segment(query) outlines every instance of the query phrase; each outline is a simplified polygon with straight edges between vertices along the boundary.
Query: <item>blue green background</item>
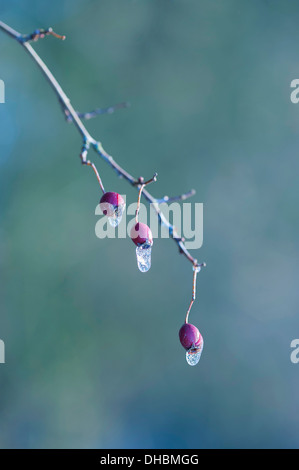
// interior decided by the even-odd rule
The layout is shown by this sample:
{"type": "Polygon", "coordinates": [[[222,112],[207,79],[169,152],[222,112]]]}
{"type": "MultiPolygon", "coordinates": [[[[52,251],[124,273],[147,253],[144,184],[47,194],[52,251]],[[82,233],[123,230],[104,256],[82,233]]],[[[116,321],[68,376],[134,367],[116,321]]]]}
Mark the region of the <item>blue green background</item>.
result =
{"type": "MultiPolygon", "coordinates": [[[[150,177],[157,170],[160,179],[150,189],[155,196],[174,195],[196,188],[195,202],[204,202],[204,245],[193,254],[208,267],[198,277],[198,297],[190,317],[204,335],[205,345],[199,366],[189,368],[177,336],[191,296],[192,268],[171,240],[155,240],[151,271],[144,275],[137,270],[134,247],[130,240],[99,240],[94,234],[99,188],[91,170],[79,164],[80,137],[73,126],[65,122],[55,95],[34,63],[18,44],[0,31],[0,77],[6,83],[6,103],[0,105],[0,336],[6,345],[6,364],[0,364],[0,447],[8,448],[184,448],[298,447],[299,418],[298,409],[299,366],[290,362],[290,341],[299,336],[298,313],[298,235],[299,105],[290,103],[291,81],[299,76],[299,4],[290,0],[54,0],[50,2],[31,0],[0,0],[0,19],[25,34],[49,25],[68,38],[63,43],[51,37],[34,44],[71,99],[76,109],[83,111],[128,100],[132,107],[88,122],[88,128],[121,165],[136,176],[150,177]]],[[[127,194],[128,203],[136,201],[137,191],[119,178],[101,159],[96,160],[106,188],[127,194]]]]}

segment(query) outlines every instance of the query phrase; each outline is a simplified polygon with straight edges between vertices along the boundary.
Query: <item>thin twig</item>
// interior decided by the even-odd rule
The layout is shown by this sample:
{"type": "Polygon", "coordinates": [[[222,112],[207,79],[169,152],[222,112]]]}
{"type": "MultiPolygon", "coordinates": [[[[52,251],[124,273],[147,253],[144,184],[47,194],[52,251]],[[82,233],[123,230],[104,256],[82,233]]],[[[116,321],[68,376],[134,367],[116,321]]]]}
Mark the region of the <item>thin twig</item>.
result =
{"type": "Polygon", "coordinates": [[[90,145],[89,141],[86,141],[84,140],[80,155],[81,161],[83,165],[85,165],[90,166],[93,170],[96,176],[99,183],[101,189],[104,194],[105,192],[105,190],[100,176],[95,164],[89,160],[87,160],[87,156],[90,145]]]}
{"type": "Polygon", "coordinates": [[[42,39],[46,37],[44,36],[52,35],[52,36],[61,40],[65,40],[66,36],[55,33],[52,28],[47,28],[49,29],[39,29],[35,30],[32,34],[26,35],[22,35],[22,36],[19,40],[23,42],[35,41],[35,43],[38,39],[42,39]]]}

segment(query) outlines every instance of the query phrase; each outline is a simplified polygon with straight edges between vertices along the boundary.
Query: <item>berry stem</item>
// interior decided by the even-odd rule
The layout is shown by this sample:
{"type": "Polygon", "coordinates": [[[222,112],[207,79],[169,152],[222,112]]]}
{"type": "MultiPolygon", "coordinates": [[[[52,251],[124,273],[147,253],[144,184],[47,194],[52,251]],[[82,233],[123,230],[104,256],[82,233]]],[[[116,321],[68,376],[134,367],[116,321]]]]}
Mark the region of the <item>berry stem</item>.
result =
{"type": "Polygon", "coordinates": [[[92,167],[93,170],[96,175],[98,181],[103,194],[105,193],[105,190],[101,179],[97,169],[94,163],[89,160],[87,160],[87,156],[90,146],[90,141],[86,138],[83,139],[83,144],[80,155],[81,160],[82,164],[92,167]]]}
{"type": "Polygon", "coordinates": [[[196,298],[196,286],[197,274],[200,272],[201,268],[206,266],[206,264],[205,263],[197,264],[197,260],[195,260],[195,262],[193,266],[193,276],[192,293],[192,297],[186,314],[185,323],[187,324],[188,322],[190,311],[194,302],[196,298]]]}
{"type": "Polygon", "coordinates": [[[144,181],[144,180],[141,176],[137,184],[141,184],[139,191],[136,210],[135,219],[136,224],[138,223],[138,219],[140,208],[141,197],[144,187],[153,182],[156,182],[158,174],[156,173],[155,173],[152,178],[145,182],[144,181]]]}
{"type": "Polygon", "coordinates": [[[60,35],[56,33],[51,29],[53,28],[49,28],[46,32],[45,34],[47,34],[52,35],[52,36],[61,40],[65,40],[66,38],[66,36],[64,35],[60,35]]]}
{"type": "Polygon", "coordinates": [[[98,181],[101,189],[104,195],[105,191],[105,190],[101,179],[97,169],[94,163],[88,160],[85,164],[91,167],[96,175],[98,181]]]}
{"type": "Polygon", "coordinates": [[[170,197],[166,195],[163,198],[157,199],[158,204],[166,203],[170,203],[176,201],[183,201],[195,195],[196,191],[193,189],[188,192],[181,195],[170,197]]]}

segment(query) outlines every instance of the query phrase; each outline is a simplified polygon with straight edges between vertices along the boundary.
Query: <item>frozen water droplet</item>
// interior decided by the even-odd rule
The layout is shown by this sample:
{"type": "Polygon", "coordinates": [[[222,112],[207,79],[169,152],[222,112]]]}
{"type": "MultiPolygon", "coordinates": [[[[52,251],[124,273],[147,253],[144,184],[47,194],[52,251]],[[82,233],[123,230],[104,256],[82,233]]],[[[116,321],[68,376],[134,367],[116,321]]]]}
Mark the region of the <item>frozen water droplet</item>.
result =
{"type": "Polygon", "coordinates": [[[145,242],[145,243],[141,245],[136,247],[137,264],[140,271],[142,272],[146,272],[150,269],[151,265],[151,256],[152,244],[145,242]]]}
{"type": "Polygon", "coordinates": [[[110,216],[108,218],[110,225],[114,227],[118,226],[122,218],[122,217],[125,207],[124,203],[123,205],[113,206],[113,214],[110,216]]]}
{"type": "Polygon", "coordinates": [[[189,365],[192,366],[196,365],[199,361],[200,360],[201,352],[195,352],[187,351],[186,354],[186,360],[189,365]]]}
{"type": "Polygon", "coordinates": [[[186,353],[186,360],[189,365],[192,366],[196,365],[199,361],[202,353],[203,347],[203,342],[198,346],[200,347],[197,347],[193,345],[192,346],[186,353]]]}

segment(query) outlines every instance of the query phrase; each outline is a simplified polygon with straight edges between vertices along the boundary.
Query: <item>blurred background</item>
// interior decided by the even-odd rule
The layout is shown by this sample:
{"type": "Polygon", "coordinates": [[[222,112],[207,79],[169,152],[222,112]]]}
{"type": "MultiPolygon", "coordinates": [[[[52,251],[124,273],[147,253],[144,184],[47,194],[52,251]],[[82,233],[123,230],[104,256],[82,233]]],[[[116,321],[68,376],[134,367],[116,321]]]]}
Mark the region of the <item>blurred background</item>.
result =
{"type": "MultiPolygon", "coordinates": [[[[95,209],[101,194],[92,170],[80,165],[81,138],[73,126],[65,122],[55,95],[31,59],[18,44],[0,31],[0,78],[6,83],[6,103],[0,106],[0,337],[6,345],[6,365],[0,365],[0,448],[185,448],[298,447],[299,419],[299,366],[290,362],[290,341],[299,337],[298,238],[299,105],[290,102],[291,81],[299,77],[299,6],[297,1],[255,0],[52,0],[51,4],[35,0],[0,2],[0,19],[23,33],[50,26],[68,38],[63,42],[50,37],[34,44],[78,110],[84,111],[129,100],[131,108],[87,122],[87,127],[124,168],[137,177],[159,173],[158,182],[149,189],[155,196],[176,195],[194,188],[197,192],[193,202],[204,202],[204,245],[192,254],[208,266],[198,277],[198,298],[189,317],[204,336],[205,346],[199,365],[189,368],[177,336],[191,297],[192,268],[171,240],[155,240],[151,270],[145,275],[137,270],[134,246],[130,240],[99,240],[95,235],[95,209]]],[[[136,190],[117,177],[110,167],[95,156],[105,187],[127,195],[127,203],[136,202],[136,190]]]]}

